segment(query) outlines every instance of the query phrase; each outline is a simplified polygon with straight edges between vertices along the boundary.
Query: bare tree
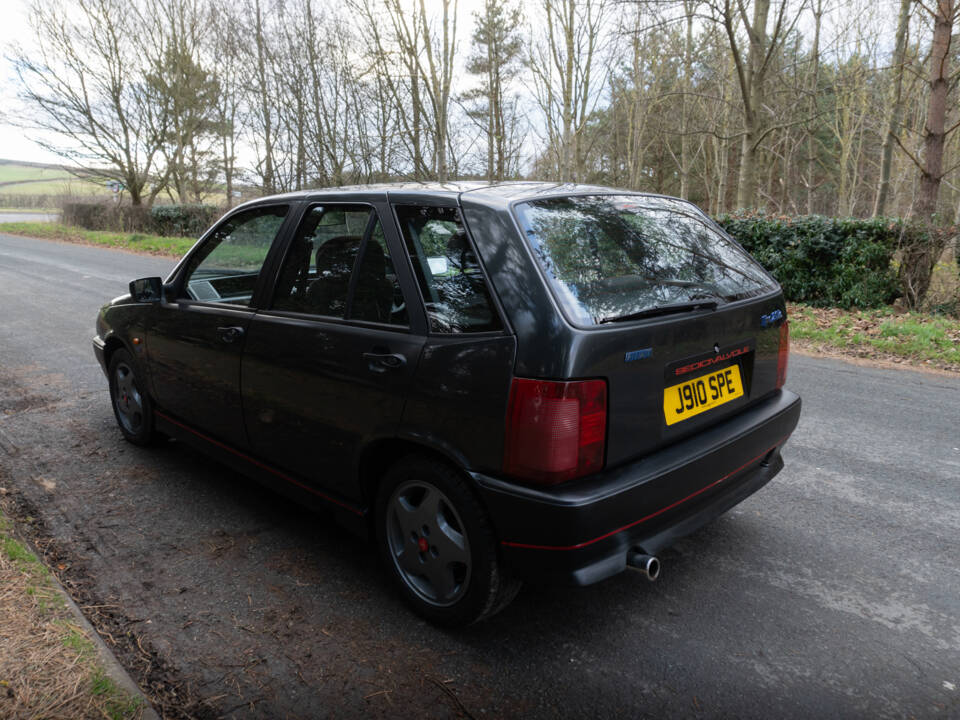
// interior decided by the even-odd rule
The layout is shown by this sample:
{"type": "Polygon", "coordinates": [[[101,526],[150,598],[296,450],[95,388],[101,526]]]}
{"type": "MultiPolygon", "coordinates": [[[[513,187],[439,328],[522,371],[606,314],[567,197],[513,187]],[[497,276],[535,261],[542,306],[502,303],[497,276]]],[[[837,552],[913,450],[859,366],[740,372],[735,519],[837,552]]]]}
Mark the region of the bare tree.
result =
{"type": "Polygon", "coordinates": [[[309,158],[319,181],[324,184],[342,185],[352,161],[351,149],[357,141],[360,128],[355,108],[359,102],[357,81],[350,59],[350,46],[355,39],[350,29],[340,16],[331,12],[316,13],[312,0],[303,0],[303,24],[296,29],[302,35],[306,49],[306,66],[301,72],[310,80],[307,142],[309,158]]]}
{"type": "Polygon", "coordinates": [[[761,144],[773,128],[767,121],[765,108],[769,75],[776,57],[800,16],[799,10],[788,15],[788,0],[780,0],[775,9],[772,29],[768,29],[772,0],[754,0],[751,14],[747,3],[733,0],[722,0],[713,6],[716,16],[725,30],[736,69],[741,98],[743,121],[737,201],[738,207],[753,207],[756,201],[757,182],[756,173],[758,153],[761,144]],[[745,50],[738,31],[742,24],[747,37],[745,50]]]}
{"type": "Polygon", "coordinates": [[[678,165],[678,169],[680,176],[680,197],[687,199],[690,193],[689,182],[691,166],[690,148],[692,134],[690,124],[690,97],[693,85],[693,62],[694,46],[693,25],[699,0],[682,0],[685,23],[685,27],[682,62],[683,69],[680,99],[681,103],[680,114],[680,130],[681,150],[678,165]]]}
{"type": "Polygon", "coordinates": [[[902,122],[903,108],[903,85],[906,61],[910,15],[912,0],[901,0],[900,3],[891,69],[892,79],[889,97],[889,105],[886,126],[882,147],[879,185],[872,213],[874,217],[885,214],[889,192],[893,147],[902,122]]]}
{"type": "Polygon", "coordinates": [[[819,101],[821,34],[824,9],[822,0],[811,0],[814,23],[814,36],[810,55],[811,63],[811,68],[808,86],[807,104],[810,117],[805,124],[806,156],[806,176],[802,179],[806,192],[806,214],[813,214],[814,208],[814,195],[817,184],[815,180],[818,143],[817,138],[817,125],[815,120],[818,113],[819,101]]]}
{"type": "Polygon", "coordinates": [[[957,164],[944,170],[944,153],[947,137],[960,126],[960,120],[947,128],[948,94],[959,75],[950,73],[952,30],[959,10],[955,0],[937,0],[935,7],[922,6],[931,17],[933,24],[926,89],[927,93],[926,119],[922,136],[923,144],[922,159],[911,153],[897,137],[898,143],[919,170],[919,180],[914,215],[926,228],[926,233],[902,247],[901,276],[905,299],[909,307],[919,307],[928,292],[934,268],[951,236],[936,227],[941,224],[938,212],[940,186],[945,176],[957,168],[957,164]]]}
{"type": "Polygon", "coordinates": [[[237,158],[239,137],[246,120],[244,104],[243,81],[243,51],[239,44],[240,26],[239,20],[224,7],[215,5],[209,15],[214,40],[210,45],[212,71],[217,83],[218,95],[213,107],[216,132],[220,145],[219,169],[224,181],[227,208],[232,206],[237,176],[237,158]]]}
{"type": "Polygon", "coordinates": [[[273,100],[273,85],[275,75],[273,71],[274,54],[270,44],[270,32],[260,0],[247,0],[245,30],[252,43],[247,54],[249,79],[248,88],[250,113],[249,118],[253,144],[258,156],[255,171],[259,177],[264,192],[271,193],[277,190],[275,171],[276,159],[276,111],[273,100]]]}
{"type": "MultiPolygon", "coordinates": [[[[36,139],[41,146],[78,164],[85,175],[123,183],[134,205],[141,205],[154,174],[166,132],[166,120],[153,101],[143,79],[142,50],[138,42],[139,34],[136,11],[124,0],[76,0],[68,10],[61,0],[37,0],[31,7],[31,21],[36,43],[35,53],[14,47],[13,58],[19,97],[27,110],[21,125],[53,136],[54,140],[36,139]]],[[[159,188],[154,184],[154,196],[159,188]]]]}
{"type": "Polygon", "coordinates": [[[546,124],[548,152],[553,156],[557,178],[566,182],[581,179],[586,175],[585,159],[587,151],[585,133],[590,114],[597,106],[605,81],[603,74],[604,65],[599,56],[604,47],[605,16],[607,8],[606,0],[541,0],[542,36],[534,40],[529,61],[537,102],[546,124]]]}
{"type": "Polygon", "coordinates": [[[946,129],[946,120],[948,108],[947,99],[949,89],[956,79],[950,72],[950,57],[953,26],[956,18],[957,8],[955,0],[938,0],[931,13],[934,26],[929,61],[927,119],[923,137],[924,155],[922,163],[918,163],[920,170],[920,181],[915,215],[925,221],[930,221],[937,212],[940,183],[946,173],[943,168],[943,157],[946,137],[958,127],[960,122],[946,129]]]}
{"type": "MultiPolygon", "coordinates": [[[[373,0],[350,0],[350,6],[361,22],[361,35],[366,39],[367,45],[365,54],[368,66],[360,75],[374,75],[376,96],[390,111],[380,115],[378,126],[381,136],[381,149],[386,147],[386,133],[390,123],[389,118],[395,119],[399,130],[397,134],[406,154],[409,167],[406,173],[416,179],[427,178],[432,172],[425,159],[425,111],[419,60],[421,37],[419,13],[408,15],[398,0],[389,0],[385,3],[378,3],[373,0]]],[[[391,164],[391,171],[402,172],[401,168],[391,164]]],[[[380,152],[381,161],[386,161],[386,152],[380,152]]]]}
{"type": "Polygon", "coordinates": [[[208,16],[198,0],[172,0],[162,4],[148,5],[140,17],[142,32],[152,38],[152,42],[144,46],[144,54],[149,64],[145,77],[151,101],[166,120],[163,148],[169,181],[181,202],[201,202],[216,180],[217,168],[214,146],[216,142],[215,111],[219,97],[219,88],[216,79],[202,66],[201,51],[207,40],[208,16]]]}
{"type": "Polygon", "coordinates": [[[420,71],[432,109],[431,123],[434,131],[435,172],[438,180],[444,183],[448,178],[448,149],[451,95],[456,47],[457,12],[458,4],[456,0],[440,0],[442,7],[439,31],[435,30],[427,15],[425,0],[419,0],[420,27],[423,34],[423,46],[427,61],[426,69],[419,63],[420,71]]]}

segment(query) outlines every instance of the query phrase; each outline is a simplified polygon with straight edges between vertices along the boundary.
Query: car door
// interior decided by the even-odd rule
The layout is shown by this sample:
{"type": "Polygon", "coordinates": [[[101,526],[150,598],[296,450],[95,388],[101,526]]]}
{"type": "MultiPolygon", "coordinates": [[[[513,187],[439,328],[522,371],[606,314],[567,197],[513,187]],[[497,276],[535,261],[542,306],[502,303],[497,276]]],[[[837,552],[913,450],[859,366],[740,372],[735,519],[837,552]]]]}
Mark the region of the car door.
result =
{"type": "Polygon", "coordinates": [[[286,204],[271,204],[240,211],[228,217],[209,233],[183,261],[173,279],[172,300],[158,304],[146,333],[146,345],[150,364],[153,395],[161,412],[234,446],[242,447],[246,442],[240,395],[240,362],[246,334],[254,313],[251,304],[263,281],[262,273],[274,243],[280,235],[290,207],[286,204]]]}
{"type": "Polygon", "coordinates": [[[361,500],[353,471],[360,447],[373,439],[396,435],[404,402],[424,341],[425,319],[407,310],[413,278],[396,272],[407,268],[393,261],[399,243],[384,204],[378,202],[334,203],[317,202],[307,207],[279,266],[272,300],[250,323],[242,364],[244,415],[254,453],[322,489],[349,500],[361,500]]]}

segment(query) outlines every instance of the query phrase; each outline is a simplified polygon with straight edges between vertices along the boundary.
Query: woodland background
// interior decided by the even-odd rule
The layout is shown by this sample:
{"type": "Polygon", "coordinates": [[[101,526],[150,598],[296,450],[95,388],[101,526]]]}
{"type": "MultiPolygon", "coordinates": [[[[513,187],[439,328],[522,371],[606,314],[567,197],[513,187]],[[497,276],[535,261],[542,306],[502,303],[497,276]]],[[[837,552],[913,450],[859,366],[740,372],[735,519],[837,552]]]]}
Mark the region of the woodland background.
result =
{"type": "Polygon", "coordinates": [[[31,9],[32,37],[9,49],[21,106],[4,116],[87,176],[118,183],[132,206],[162,202],[200,203],[217,194],[229,205],[241,187],[267,193],[334,185],[396,180],[521,179],[585,182],[670,194],[690,199],[712,214],[758,210],[766,215],[903,218],[919,224],[897,256],[904,267],[920,266],[920,286],[951,240],[960,205],[957,81],[960,64],[953,42],[957,0],[514,0],[346,0],[336,3],[313,0],[37,0],[31,9]]]}

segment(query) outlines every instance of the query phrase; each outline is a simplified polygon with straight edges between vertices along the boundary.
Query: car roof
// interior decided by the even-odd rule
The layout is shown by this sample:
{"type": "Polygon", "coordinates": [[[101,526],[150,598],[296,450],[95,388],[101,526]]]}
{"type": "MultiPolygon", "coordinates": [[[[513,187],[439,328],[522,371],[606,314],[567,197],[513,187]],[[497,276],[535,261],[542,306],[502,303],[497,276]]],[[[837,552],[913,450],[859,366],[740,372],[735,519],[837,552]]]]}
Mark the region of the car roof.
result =
{"type": "Polygon", "coordinates": [[[622,194],[662,196],[630,190],[583,184],[533,181],[508,181],[500,182],[472,181],[458,181],[442,182],[430,181],[426,182],[406,182],[343,186],[305,190],[259,198],[248,202],[244,206],[281,200],[292,201],[309,200],[341,195],[355,199],[373,199],[378,196],[396,200],[410,201],[436,199],[454,201],[460,198],[467,199],[471,202],[501,208],[514,202],[549,197],[590,194],[622,194]]]}

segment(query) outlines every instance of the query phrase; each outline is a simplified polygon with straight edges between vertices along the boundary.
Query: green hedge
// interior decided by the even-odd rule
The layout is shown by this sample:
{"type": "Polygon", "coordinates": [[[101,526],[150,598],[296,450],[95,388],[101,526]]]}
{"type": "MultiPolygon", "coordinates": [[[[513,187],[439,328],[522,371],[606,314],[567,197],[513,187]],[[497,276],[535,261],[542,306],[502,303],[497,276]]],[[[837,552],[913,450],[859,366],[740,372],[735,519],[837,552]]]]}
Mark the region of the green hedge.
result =
{"type": "Polygon", "coordinates": [[[139,232],[169,237],[198,237],[222,215],[222,209],[217,206],[196,204],[170,205],[156,205],[150,208],[141,206],[117,205],[110,203],[88,202],[70,202],[63,205],[63,224],[79,227],[88,230],[107,231],[139,232]]]}
{"type": "Polygon", "coordinates": [[[198,237],[204,233],[223,213],[221,208],[211,205],[194,204],[190,205],[156,205],[151,208],[150,213],[151,231],[163,236],[198,237]]]}
{"type": "Polygon", "coordinates": [[[738,213],[716,217],[716,222],[739,242],[780,282],[787,299],[816,306],[872,308],[890,304],[902,293],[892,260],[904,234],[918,231],[900,220],[833,218],[818,216],[788,217],[738,213]]]}

